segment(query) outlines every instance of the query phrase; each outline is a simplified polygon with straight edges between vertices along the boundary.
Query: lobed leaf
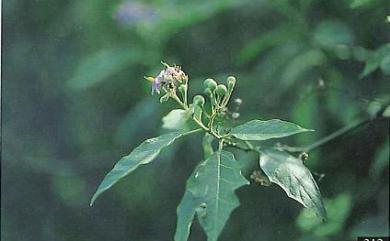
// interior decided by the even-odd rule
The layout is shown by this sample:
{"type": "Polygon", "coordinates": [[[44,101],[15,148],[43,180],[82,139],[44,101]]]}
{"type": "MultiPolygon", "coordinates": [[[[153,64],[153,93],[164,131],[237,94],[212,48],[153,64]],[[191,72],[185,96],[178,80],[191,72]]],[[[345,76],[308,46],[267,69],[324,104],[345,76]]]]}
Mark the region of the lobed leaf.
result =
{"type": "Polygon", "coordinates": [[[274,149],[261,150],[260,166],[271,182],[275,183],[281,187],[287,194],[291,198],[299,202],[305,207],[314,210],[316,214],[325,220],[327,215],[324,206],[319,189],[309,170],[303,165],[302,161],[292,156],[285,152],[274,149]]]}
{"type": "Polygon", "coordinates": [[[162,149],[170,145],[177,139],[185,135],[198,131],[199,129],[195,130],[189,131],[179,131],[173,132],[166,134],[153,138],[146,140],[140,145],[136,148],[128,155],[122,158],[118,161],[114,167],[105,177],[97,189],[91,200],[90,206],[92,206],[95,200],[104,192],[110,188],[121,179],[137,168],[138,166],[149,163],[159,154],[162,149]]]}
{"type": "Polygon", "coordinates": [[[195,173],[197,172],[197,168],[195,170],[187,181],[187,187],[183,197],[177,209],[177,224],[176,231],[174,239],[176,241],[187,241],[189,236],[191,226],[197,209],[201,208],[202,200],[203,199],[195,197],[193,193],[187,188],[191,185],[195,182],[195,173]]]}
{"type": "Polygon", "coordinates": [[[288,122],[277,119],[273,119],[267,121],[257,120],[253,120],[233,128],[230,133],[234,136],[240,139],[245,140],[265,140],[273,138],[279,138],[284,137],[303,132],[312,131],[312,130],[303,128],[293,123],[288,122]]]}
{"type": "Polygon", "coordinates": [[[185,241],[188,237],[191,217],[192,219],[196,213],[199,222],[207,234],[209,241],[216,241],[232,211],[239,205],[239,201],[234,191],[241,186],[248,184],[248,181],[242,176],[239,164],[234,158],[233,154],[225,151],[216,151],[208,159],[199,165],[190,178],[187,183],[187,190],[178,208],[178,223],[175,237],[175,241],[185,241]]]}

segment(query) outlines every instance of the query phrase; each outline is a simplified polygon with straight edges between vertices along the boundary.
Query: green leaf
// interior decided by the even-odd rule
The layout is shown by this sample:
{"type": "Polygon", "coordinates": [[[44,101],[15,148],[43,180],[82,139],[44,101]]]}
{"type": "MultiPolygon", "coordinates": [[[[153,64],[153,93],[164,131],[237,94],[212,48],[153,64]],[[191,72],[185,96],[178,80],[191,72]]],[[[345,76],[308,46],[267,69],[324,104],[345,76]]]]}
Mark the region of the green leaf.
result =
{"type": "Polygon", "coordinates": [[[390,117],[390,106],[387,106],[385,110],[383,112],[382,116],[385,117],[390,117]]]}
{"type": "Polygon", "coordinates": [[[252,40],[247,43],[239,53],[235,61],[240,65],[244,64],[254,59],[262,53],[267,49],[274,46],[279,44],[284,41],[286,37],[292,34],[290,28],[281,27],[283,28],[278,28],[274,30],[264,33],[252,40]]]}
{"type": "Polygon", "coordinates": [[[321,51],[317,49],[310,49],[299,54],[290,60],[287,64],[284,70],[281,75],[281,81],[280,85],[281,85],[286,89],[290,88],[302,75],[313,68],[313,67],[322,65],[325,62],[326,58],[325,54],[321,51]]]}
{"type": "Polygon", "coordinates": [[[152,135],[156,132],[156,128],[159,124],[159,119],[161,112],[160,106],[154,99],[150,98],[145,98],[137,103],[124,117],[117,128],[115,132],[114,139],[118,144],[130,146],[137,144],[136,141],[144,136],[152,135]],[[146,131],[145,128],[138,128],[141,126],[149,126],[146,131]]]}
{"type": "Polygon", "coordinates": [[[197,209],[201,209],[202,203],[202,198],[196,198],[192,192],[188,188],[188,186],[192,185],[195,181],[195,174],[197,171],[197,167],[187,181],[187,187],[183,197],[177,209],[177,222],[176,231],[174,239],[176,241],[185,241],[189,238],[190,229],[193,219],[197,211],[197,209]]]}
{"type": "Polygon", "coordinates": [[[349,26],[343,22],[330,20],[325,20],[320,23],[316,28],[314,32],[314,39],[313,37],[314,42],[320,46],[327,48],[331,48],[337,45],[352,45],[354,37],[352,32],[349,26]]]}
{"type": "Polygon", "coordinates": [[[192,112],[180,109],[175,109],[170,112],[164,117],[162,118],[163,126],[161,127],[168,129],[177,130],[184,129],[186,126],[186,122],[190,119],[192,114],[190,113],[192,112]]]}
{"type": "Polygon", "coordinates": [[[383,171],[387,169],[389,165],[389,159],[390,153],[389,146],[389,139],[387,138],[385,142],[379,147],[375,154],[374,160],[371,165],[370,168],[369,173],[371,177],[375,179],[379,178],[383,171]]]}
{"type": "Polygon", "coordinates": [[[239,205],[239,201],[234,191],[244,185],[248,184],[248,181],[242,176],[239,164],[234,158],[233,154],[225,151],[216,151],[208,159],[200,164],[196,169],[193,174],[187,182],[187,190],[177,210],[178,217],[178,221],[175,238],[175,241],[186,241],[188,237],[191,221],[196,213],[199,222],[205,231],[208,237],[208,241],[216,241],[232,211],[239,205]]]}
{"type": "Polygon", "coordinates": [[[299,202],[305,207],[314,210],[317,215],[326,220],[326,213],[319,189],[309,170],[303,165],[302,161],[292,156],[285,152],[273,149],[261,150],[260,166],[271,182],[275,183],[281,187],[287,194],[291,198],[299,202]]]}
{"type": "Polygon", "coordinates": [[[385,74],[389,74],[390,64],[389,58],[390,54],[390,43],[386,43],[388,44],[383,45],[378,49],[371,53],[370,54],[367,60],[364,68],[361,74],[360,73],[360,78],[362,78],[368,75],[380,67],[385,74]]]}
{"type": "Polygon", "coordinates": [[[195,130],[189,131],[179,131],[166,134],[153,138],[146,140],[140,145],[136,148],[128,155],[122,158],[118,161],[114,167],[105,177],[97,189],[91,200],[90,205],[93,205],[94,201],[104,192],[110,188],[121,179],[137,168],[138,166],[149,163],[159,154],[162,149],[170,145],[177,139],[185,135],[198,131],[199,129],[195,130]]]}
{"type": "Polygon", "coordinates": [[[250,121],[242,125],[235,127],[231,130],[231,134],[236,137],[243,140],[265,140],[273,138],[279,138],[284,137],[303,132],[312,131],[312,130],[303,128],[293,123],[288,122],[277,119],[267,120],[269,121],[254,120],[250,121]]]}
{"type": "Polygon", "coordinates": [[[67,82],[71,87],[77,89],[84,89],[90,87],[123,70],[127,68],[132,64],[138,61],[142,58],[142,54],[138,51],[127,49],[117,48],[119,49],[104,49],[82,60],[72,78],[67,82]]]}

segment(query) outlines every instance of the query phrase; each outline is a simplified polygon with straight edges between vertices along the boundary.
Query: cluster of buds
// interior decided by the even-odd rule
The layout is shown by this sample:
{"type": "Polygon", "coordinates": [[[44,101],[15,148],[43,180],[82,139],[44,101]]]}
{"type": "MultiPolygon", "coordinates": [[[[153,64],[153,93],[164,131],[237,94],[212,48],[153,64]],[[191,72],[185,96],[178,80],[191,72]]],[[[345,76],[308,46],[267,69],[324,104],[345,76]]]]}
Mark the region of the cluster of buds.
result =
{"type": "MultiPolygon", "coordinates": [[[[182,70],[180,66],[169,66],[168,64],[161,62],[166,67],[155,77],[144,77],[152,83],[152,94],[156,92],[159,94],[162,90],[164,95],[160,97],[160,102],[164,102],[170,99],[174,100],[188,113],[192,113],[192,119],[202,128],[214,136],[218,139],[222,135],[226,134],[226,129],[220,129],[221,124],[229,114],[233,120],[239,117],[239,113],[235,112],[231,113],[227,107],[236,83],[236,78],[232,76],[228,77],[225,83],[218,83],[214,80],[209,78],[204,81],[204,95],[195,95],[192,103],[188,103],[188,77],[182,70]],[[206,103],[205,97],[208,99],[207,104],[206,103]]],[[[243,102],[239,99],[237,99],[233,102],[238,106],[243,102]]]]}
{"type": "Polygon", "coordinates": [[[225,108],[230,98],[236,83],[236,78],[232,76],[229,76],[226,82],[227,86],[223,84],[219,84],[214,80],[209,78],[204,81],[204,86],[205,88],[204,93],[209,96],[211,100],[213,105],[218,108],[225,108]]]}
{"type": "Polygon", "coordinates": [[[188,76],[182,71],[180,66],[170,66],[163,62],[161,63],[166,67],[155,77],[146,77],[144,78],[152,82],[152,94],[156,91],[159,95],[162,88],[164,91],[169,92],[175,91],[176,87],[183,84],[187,85],[188,80],[188,76]]]}

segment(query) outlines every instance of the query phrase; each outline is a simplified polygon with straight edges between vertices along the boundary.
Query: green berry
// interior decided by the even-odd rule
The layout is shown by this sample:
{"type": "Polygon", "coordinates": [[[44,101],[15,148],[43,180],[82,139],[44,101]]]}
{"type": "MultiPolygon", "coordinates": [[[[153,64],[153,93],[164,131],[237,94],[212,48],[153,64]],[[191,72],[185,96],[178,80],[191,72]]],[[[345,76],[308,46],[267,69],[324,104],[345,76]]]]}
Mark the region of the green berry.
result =
{"type": "Polygon", "coordinates": [[[225,85],[221,84],[219,84],[215,90],[216,92],[219,96],[223,96],[227,93],[227,89],[225,85]]]}
{"type": "Polygon", "coordinates": [[[194,95],[193,102],[195,105],[204,105],[205,101],[204,97],[200,95],[196,95],[195,97],[194,95]]]}
{"type": "Polygon", "coordinates": [[[217,84],[215,80],[208,78],[210,79],[206,79],[204,82],[204,86],[205,88],[209,88],[210,90],[214,90],[217,86],[217,84]]]}

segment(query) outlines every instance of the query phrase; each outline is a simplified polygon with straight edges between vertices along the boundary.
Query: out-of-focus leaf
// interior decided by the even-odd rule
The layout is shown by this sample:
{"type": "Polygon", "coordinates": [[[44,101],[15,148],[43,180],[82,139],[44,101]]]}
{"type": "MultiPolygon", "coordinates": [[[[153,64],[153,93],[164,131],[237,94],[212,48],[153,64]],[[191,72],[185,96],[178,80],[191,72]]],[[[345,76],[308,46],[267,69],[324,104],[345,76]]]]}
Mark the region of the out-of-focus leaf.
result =
{"type": "Polygon", "coordinates": [[[324,200],[325,205],[328,215],[328,220],[324,223],[319,219],[311,212],[306,209],[302,210],[296,221],[297,225],[302,231],[309,232],[315,236],[320,237],[326,237],[330,235],[334,235],[338,233],[343,230],[344,224],[350,213],[352,204],[352,200],[351,195],[343,193],[339,195],[333,199],[328,199],[324,200]]]}
{"type": "Polygon", "coordinates": [[[284,89],[289,87],[303,74],[307,71],[316,66],[318,66],[322,64],[326,59],[326,58],[322,51],[314,49],[313,50],[309,50],[298,55],[291,60],[285,68],[285,69],[282,74],[281,78],[284,89]]]}
{"type": "Polygon", "coordinates": [[[131,152],[130,154],[120,159],[114,167],[105,177],[97,189],[91,200],[91,206],[97,198],[104,192],[110,188],[121,179],[137,168],[138,166],[150,163],[151,161],[155,159],[162,149],[170,145],[177,139],[185,135],[198,131],[194,130],[192,131],[178,131],[162,135],[158,137],[152,138],[145,141],[131,152]]]}
{"type": "Polygon", "coordinates": [[[306,234],[302,236],[296,241],[331,241],[328,238],[324,237],[319,237],[312,235],[308,235],[306,234]]]}
{"type": "Polygon", "coordinates": [[[324,92],[326,96],[326,107],[332,115],[333,115],[345,125],[355,120],[357,116],[361,111],[359,107],[359,102],[356,101],[356,97],[352,96],[351,95],[348,89],[348,86],[343,79],[343,75],[335,69],[328,71],[327,79],[331,79],[330,83],[325,83],[324,92]],[[348,106],[348,108],[344,108],[344,104],[348,106]],[[339,104],[343,102],[343,105],[339,104]]]}
{"type": "Polygon", "coordinates": [[[72,78],[68,80],[68,84],[73,88],[78,89],[84,89],[92,86],[125,69],[137,62],[143,57],[139,50],[125,49],[120,48],[118,49],[104,49],[92,55],[87,57],[81,61],[77,69],[72,78]]]}
{"type": "Polygon", "coordinates": [[[203,150],[204,156],[205,161],[207,159],[211,156],[214,151],[213,150],[212,143],[214,139],[215,138],[211,135],[207,133],[206,133],[203,138],[202,143],[203,150]]]}
{"type": "Polygon", "coordinates": [[[390,75],[390,51],[388,51],[386,55],[383,58],[380,63],[380,67],[383,72],[384,73],[388,75],[390,75]]]}
{"type": "Polygon", "coordinates": [[[327,20],[320,23],[317,27],[314,32],[314,42],[320,46],[327,48],[332,48],[337,45],[343,44],[344,45],[351,45],[353,42],[353,35],[349,27],[345,23],[331,20],[327,20]]]}
{"type": "Polygon", "coordinates": [[[180,4],[163,4],[156,6],[163,14],[159,16],[159,21],[152,22],[151,24],[143,24],[138,27],[139,34],[144,37],[147,41],[151,41],[154,43],[162,43],[169,37],[183,29],[205,20],[216,14],[239,4],[241,4],[245,1],[240,2],[229,0],[211,0],[203,3],[197,2],[183,2],[180,4]],[[186,14],[177,14],[181,12],[186,14]]]}
{"type": "Polygon", "coordinates": [[[387,106],[385,110],[383,112],[382,116],[385,117],[390,117],[390,106],[387,106]]]}
{"type": "Polygon", "coordinates": [[[138,137],[140,138],[145,136],[149,136],[156,132],[156,128],[153,127],[158,126],[159,119],[161,111],[160,112],[159,104],[154,100],[150,98],[145,98],[147,99],[141,101],[133,108],[129,112],[123,119],[119,125],[115,133],[114,138],[116,142],[121,144],[130,145],[134,144],[134,140],[137,141],[138,137]]]}
{"type": "Polygon", "coordinates": [[[371,4],[375,2],[377,2],[377,0],[351,0],[351,1],[350,7],[353,8],[357,8],[366,6],[371,4]]]}
{"type": "Polygon", "coordinates": [[[303,165],[302,161],[292,156],[285,152],[273,149],[261,150],[260,163],[260,167],[272,182],[278,184],[287,194],[291,198],[299,202],[305,207],[311,209],[319,216],[323,219],[326,219],[326,212],[319,189],[309,170],[303,165]]]}
{"type": "Polygon", "coordinates": [[[181,227],[176,232],[175,241],[185,241],[188,236],[188,230],[191,224],[189,221],[193,216],[195,211],[201,225],[207,234],[209,241],[216,241],[232,211],[239,205],[239,201],[234,191],[241,186],[248,184],[248,181],[242,176],[239,164],[234,158],[233,154],[225,151],[216,151],[208,159],[199,165],[187,183],[187,190],[179,207],[178,212],[178,228],[181,227]],[[192,196],[187,193],[189,190],[192,196]]]}
{"type": "Polygon", "coordinates": [[[316,123],[316,131],[308,135],[299,135],[293,136],[299,146],[304,146],[316,140],[320,137],[321,133],[317,128],[321,127],[320,125],[321,121],[320,116],[315,112],[319,107],[319,103],[318,99],[319,97],[316,93],[312,88],[307,88],[307,93],[302,96],[295,104],[294,108],[292,111],[292,117],[294,122],[299,123],[305,126],[311,125],[312,123],[316,123]]]}
{"type": "Polygon", "coordinates": [[[388,236],[389,234],[389,220],[388,215],[383,214],[372,216],[365,218],[364,218],[355,226],[351,229],[349,236],[353,239],[360,236],[388,236]]]}
{"type": "Polygon", "coordinates": [[[253,120],[233,128],[230,133],[234,136],[240,139],[245,140],[265,140],[273,138],[280,138],[285,137],[299,133],[303,132],[312,131],[312,130],[303,128],[293,123],[288,122],[277,119],[274,119],[266,121],[257,120],[253,120]]]}
{"type": "Polygon", "coordinates": [[[390,62],[389,58],[390,54],[390,43],[388,43],[371,53],[370,54],[367,60],[364,68],[361,74],[360,73],[360,78],[362,78],[366,76],[374,71],[379,67],[380,67],[382,71],[386,74],[390,74],[390,62]]]}
{"type": "Polygon", "coordinates": [[[171,111],[166,115],[166,116],[162,118],[163,125],[162,127],[166,129],[170,129],[175,130],[185,129],[186,125],[186,123],[191,117],[192,113],[189,111],[188,111],[181,109],[175,109],[171,111]]]}
{"type": "Polygon", "coordinates": [[[88,196],[86,192],[86,183],[83,179],[78,176],[74,175],[70,176],[70,175],[66,176],[62,175],[53,175],[51,182],[53,189],[58,195],[61,200],[62,200],[64,204],[72,206],[83,206],[88,199],[88,196]]]}
{"type": "Polygon", "coordinates": [[[252,60],[258,56],[265,50],[273,46],[280,44],[280,43],[285,41],[285,36],[287,36],[288,35],[291,39],[291,34],[288,30],[287,28],[278,28],[278,29],[270,31],[266,33],[265,33],[246,44],[243,48],[239,53],[236,61],[239,65],[244,64],[252,60]]]}
{"type": "Polygon", "coordinates": [[[389,147],[389,139],[387,139],[378,149],[375,155],[375,158],[372,164],[371,165],[370,170],[369,172],[371,177],[376,178],[378,178],[384,169],[389,166],[389,158],[390,154],[389,147]]]}

